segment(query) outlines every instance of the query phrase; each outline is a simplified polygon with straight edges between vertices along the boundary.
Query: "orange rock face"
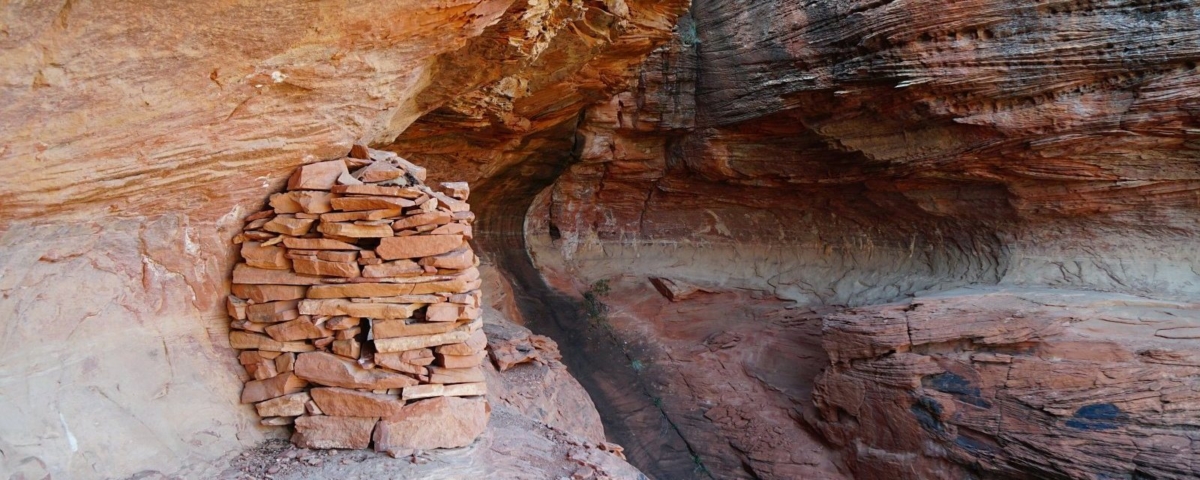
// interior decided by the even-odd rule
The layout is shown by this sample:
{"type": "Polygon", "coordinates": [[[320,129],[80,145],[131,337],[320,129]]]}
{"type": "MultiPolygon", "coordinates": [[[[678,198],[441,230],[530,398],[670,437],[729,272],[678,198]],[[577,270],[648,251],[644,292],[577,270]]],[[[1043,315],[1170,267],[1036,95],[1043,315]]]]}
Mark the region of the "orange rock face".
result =
{"type": "MultiPolygon", "coordinates": [[[[1172,322],[1196,317],[1200,181],[1195,159],[1198,24],[1187,2],[1031,3],[989,0],[910,2],[693,1],[682,1],[370,0],[332,8],[318,2],[228,2],[13,4],[0,7],[0,97],[0,307],[6,356],[0,368],[1,470],[28,478],[127,477],[144,471],[205,479],[224,454],[265,438],[252,409],[235,405],[242,382],[255,382],[250,399],[285,398],[271,412],[296,412],[295,379],[368,385],[314,356],[305,340],[320,333],[336,353],[363,353],[348,323],[332,334],[302,320],[300,299],[404,297],[400,302],[477,287],[478,272],[442,276],[446,268],[470,271],[479,261],[456,248],[469,240],[513,279],[519,302],[535,292],[527,250],[570,289],[621,274],[670,280],[662,287],[680,309],[706,298],[701,286],[758,292],[801,306],[862,308],[827,317],[823,338],[830,361],[807,421],[835,446],[841,474],[930,478],[979,475],[1193,478],[1191,442],[1194,325],[1172,322]],[[360,184],[404,180],[384,164],[364,172],[333,163],[357,142],[398,152],[431,170],[403,167],[416,179],[466,179],[472,187],[424,198],[400,186],[360,184]],[[912,296],[967,286],[1057,291],[1050,300],[981,296],[911,301],[912,296]],[[277,216],[249,219],[262,232],[339,238],[246,238],[239,267],[229,240],[265,202],[277,216]],[[356,238],[385,236],[395,234],[378,256],[352,244],[356,238]],[[305,274],[389,280],[323,286],[305,274]],[[1082,291],[1109,295],[1093,304],[1064,302],[1082,291]],[[480,207],[476,228],[454,225],[469,218],[467,198],[480,207]],[[412,207],[425,210],[388,226],[376,223],[412,207]],[[257,357],[236,360],[229,347],[260,349],[257,357]],[[226,310],[244,330],[229,336],[226,310]],[[332,193],[363,197],[335,205],[332,193]],[[412,251],[438,256],[409,263],[412,251]]],[[[764,418],[744,405],[723,405],[700,412],[663,408],[688,436],[670,445],[631,442],[676,452],[685,470],[692,450],[717,456],[722,477],[788,475],[801,462],[737,428],[764,418]],[[711,431],[729,432],[744,448],[721,445],[711,431]]],[[[387,362],[406,375],[429,375],[427,359],[470,369],[478,354],[438,350],[474,338],[478,298],[441,314],[437,342],[388,341],[387,362]]],[[[538,368],[547,384],[561,380],[539,338],[501,344],[493,359],[509,371],[538,368]]],[[[373,433],[348,420],[298,436],[311,445],[366,446],[373,433]]],[[[543,409],[522,397],[556,389],[526,386],[508,396],[530,416],[543,409]]],[[[353,302],[312,302],[304,311],[364,314],[353,302]]],[[[384,305],[368,312],[396,323],[414,312],[384,305]]],[[[696,392],[718,392],[718,383],[696,382],[696,392]]],[[[402,322],[379,328],[402,339],[402,322]]],[[[554,418],[584,411],[580,400],[554,418]]],[[[670,342],[697,342],[689,330],[670,342]]]]}
{"type": "Polygon", "coordinates": [[[1192,460],[1199,454],[1180,428],[1200,398],[1193,382],[1200,370],[1200,348],[1170,334],[1191,325],[1178,315],[1190,315],[1197,306],[1094,293],[1044,290],[942,294],[899,304],[855,309],[826,318],[823,341],[832,363],[819,379],[814,394],[818,411],[809,421],[836,445],[847,447],[849,463],[859,478],[886,475],[898,478],[960,478],[977,464],[993,474],[1037,478],[1115,478],[1138,475],[1160,478],[1189,478],[1200,474],[1192,460]]]}
{"type": "MultiPolygon", "coordinates": [[[[4,27],[0,65],[0,163],[8,173],[0,181],[0,289],[22,293],[0,295],[11,359],[3,361],[2,392],[23,392],[0,408],[6,419],[2,472],[19,470],[26,478],[96,476],[122,478],[148,470],[186,477],[213,477],[219,460],[231,450],[257,444],[269,430],[258,426],[252,409],[234,406],[238,393],[227,386],[245,379],[229,351],[224,322],[217,320],[225,308],[226,280],[236,255],[227,244],[247,212],[259,210],[269,192],[281,190],[295,166],[339,158],[356,142],[384,145],[422,115],[458,98],[504,102],[530,85],[557,84],[557,92],[535,101],[540,106],[570,90],[579,109],[599,92],[611,92],[610,73],[636,64],[670,29],[685,2],[631,1],[612,8],[601,2],[481,0],[403,1],[337,6],[272,2],[238,6],[229,3],[16,5],[0,6],[4,27]],[[46,365],[60,366],[45,377],[46,365]]],[[[305,283],[259,271],[239,271],[240,291],[260,302],[302,298],[305,283]]],[[[291,214],[318,214],[330,208],[320,197],[290,196],[271,205],[291,214]]],[[[321,245],[288,248],[343,249],[346,244],[322,239],[321,245]]],[[[267,255],[258,266],[279,268],[287,262],[267,255]]]]}
{"type": "Polygon", "coordinates": [[[453,397],[440,397],[403,407],[398,414],[382,420],[376,428],[373,438],[376,450],[398,456],[416,450],[443,448],[453,448],[466,446],[480,434],[486,426],[490,415],[490,406],[482,399],[464,399],[453,397]],[[431,423],[442,427],[437,429],[423,428],[431,423]]]}
{"type": "MultiPolygon", "coordinates": [[[[1078,289],[1175,301],[1200,299],[1200,257],[1191,252],[1200,228],[1199,186],[1189,125],[1195,122],[1190,94],[1200,87],[1193,58],[1200,45],[1174,39],[1175,31],[1191,37],[1200,26],[1183,8],[1151,11],[1136,3],[1041,8],[998,1],[899,3],[847,2],[825,5],[798,2],[697,0],[671,43],[655,51],[642,66],[634,87],[591,105],[573,119],[533,116],[528,130],[506,129],[493,120],[471,122],[448,109],[417,121],[391,148],[441,170],[474,169],[472,202],[493,207],[481,211],[476,240],[516,277],[529,270],[506,252],[531,248],[539,265],[574,279],[555,285],[582,292],[594,281],[628,275],[760,291],[807,306],[865,306],[901,301],[919,293],[979,284],[1009,288],[1058,288],[1067,299],[1078,289]],[[1144,23],[1171,25],[1171,29],[1126,29],[1144,23]],[[502,238],[528,228],[526,243],[502,238]]],[[[1004,453],[977,453],[923,463],[916,476],[959,475],[960,464],[998,475],[1092,477],[1133,475],[1125,465],[1040,441],[1035,448],[1008,437],[996,444],[1004,453]],[[992,455],[1009,459],[1006,465],[988,463],[992,455]]],[[[873,427],[839,436],[847,462],[868,478],[899,469],[883,457],[911,454],[874,441],[892,432],[883,420],[898,414],[886,398],[878,411],[859,407],[873,427]]],[[[845,373],[822,381],[832,391],[847,383],[841,398],[854,398],[854,375],[881,378],[895,368],[919,379],[928,364],[908,365],[910,352],[892,352],[878,371],[845,373]]],[[[1153,441],[1122,429],[1105,430],[1115,441],[1089,450],[1118,450],[1118,442],[1149,444],[1184,435],[1188,427],[1164,414],[1153,441]]],[[[1001,343],[1011,334],[989,306],[958,320],[1001,343]]],[[[872,353],[909,332],[896,328],[832,339],[872,353]]],[[[940,432],[902,427],[897,442],[944,444],[940,432]]],[[[1159,452],[1145,454],[1165,478],[1192,475],[1159,452]]],[[[1154,335],[1128,337],[1102,330],[1096,338],[1131,350],[1154,335]]],[[[1065,420],[1026,427],[1073,440],[1099,441],[1068,432],[1065,420]]],[[[723,476],[736,477],[741,453],[725,453],[723,476]]],[[[1104,385],[1094,388],[1117,398],[1139,387],[1104,385]]],[[[634,341],[645,333],[636,329],[620,340],[634,341]]],[[[694,412],[682,412],[678,425],[694,418],[694,412]]],[[[703,435],[689,438],[695,445],[711,441],[703,435]]],[[[1183,328],[1160,335],[1193,335],[1183,328]]]]}

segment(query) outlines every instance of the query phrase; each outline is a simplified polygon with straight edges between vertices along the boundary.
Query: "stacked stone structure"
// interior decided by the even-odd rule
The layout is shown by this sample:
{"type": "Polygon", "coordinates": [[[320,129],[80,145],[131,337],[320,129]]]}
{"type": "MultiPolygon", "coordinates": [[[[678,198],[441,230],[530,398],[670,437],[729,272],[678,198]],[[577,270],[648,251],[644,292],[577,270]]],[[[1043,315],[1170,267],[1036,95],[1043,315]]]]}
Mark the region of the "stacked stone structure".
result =
{"type": "Polygon", "coordinates": [[[241,396],[241,403],[254,404],[265,425],[293,425],[292,443],[307,448],[369,448],[396,453],[412,449],[459,447],[471,443],[485,427],[489,415],[482,363],[487,342],[482,327],[479,263],[469,244],[474,217],[467,202],[470,190],[465,182],[441,183],[437,190],[425,185],[426,171],[393,153],[355,146],[347,158],[304,165],[292,173],[285,192],[271,195],[268,209],[247,216],[243,230],[235,239],[244,260],[235,267],[227,306],[232,319],[230,341],[249,377],[241,396]]]}

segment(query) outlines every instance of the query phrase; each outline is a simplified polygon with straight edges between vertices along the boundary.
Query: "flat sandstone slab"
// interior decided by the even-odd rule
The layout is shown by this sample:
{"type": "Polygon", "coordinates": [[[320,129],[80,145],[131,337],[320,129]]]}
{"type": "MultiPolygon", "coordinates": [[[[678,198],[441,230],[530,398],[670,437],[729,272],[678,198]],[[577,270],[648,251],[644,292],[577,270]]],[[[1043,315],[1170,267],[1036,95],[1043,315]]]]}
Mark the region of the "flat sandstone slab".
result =
{"type": "Polygon", "coordinates": [[[448,397],[441,397],[408,405],[396,416],[380,421],[374,432],[375,450],[396,456],[415,449],[420,450],[463,447],[469,445],[482,434],[488,423],[491,408],[483,397],[470,399],[448,397]]]}
{"type": "Polygon", "coordinates": [[[423,384],[404,388],[402,395],[403,400],[410,400],[448,396],[479,396],[486,395],[486,383],[464,383],[460,384],[443,385],[441,384],[423,384]]]}
{"type": "Polygon", "coordinates": [[[283,300],[291,300],[304,298],[307,291],[307,286],[279,285],[232,284],[232,290],[233,294],[240,298],[252,300],[257,303],[262,303],[283,300]]]}
{"type": "Polygon", "coordinates": [[[307,250],[361,250],[361,248],[351,244],[337,240],[324,238],[307,238],[285,237],[282,242],[288,249],[307,250]]]}
{"type": "Polygon", "coordinates": [[[306,299],[299,302],[299,312],[304,315],[362,317],[380,319],[409,319],[421,305],[416,304],[364,303],[353,302],[341,299],[306,299]]]}
{"type": "Polygon", "coordinates": [[[337,183],[337,179],[343,174],[349,174],[345,161],[339,160],[333,160],[306,165],[299,167],[289,179],[288,190],[329,190],[337,183]]]}
{"type": "Polygon", "coordinates": [[[317,285],[322,283],[322,278],[313,276],[306,276],[283,270],[262,269],[253,267],[240,262],[234,269],[232,282],[238,284],[288,285],[317,285]]]}
{"type": "Polygon", "coordinates": [[[354,389],[373,390],[408,387],[418,384],[416,380],[404,375],[387,372],[377,369],[363,369],[355,361],[324,352],[312,352],[298,355],[293,371],[302,379],[321,385],[354,389]]]}
{"type": "Polygon", "coordinates": [[[477,320],[460,326],[449,332],[428,335],[375,339],[374,344],[377,352],[386,353],[426,348],[457,343],[462,343],[468,340],[474,332],[483,324],[477,320]]]}
{"type": "Polygon", "coordinates": [[[369,417],[320,416],[301,416],[295,420],[296,431],[291,440],[296,446],[303,448],[328,449],[364,449],[369,446],[372,438],[372,433],[379,418],[369,417]]]}
{"type": "Polygon", "coordinates": [[[313,400],[319,408],[325,415],[357,417],[390,417],[398,415],[406,403],[396,395],[376,394],[362,391],[339,388],[317,388],[310,391],[313,400]]]}
{"type": "Polygon", "coordinates": [[[480,280],[463,275],[449,280],[418,283],[356,283],[332,285],[322,285],[311,287],[307,293],[309,299],[365,298],[382,297],[392,297],[441,293],[463,293],[479,288],[480,280]]]}
{"type": "Polygon", "coordinates": [[[294,393],[300,392],[306,385],[305,381],[289,371],[267,379],[250,381],[245,384],[240,400],[242,404],[256,403],[294,393]]]}
{"type": "Polygon", "coordinates": [[[427,322],[415,321],[410,323],[403,320],[385,320],[372,323],[371,335],[373,339],[380,339],[415,336],[430,335],[448,332],[466,324],[466,322],[453,323],[447,322],[427,322]]]}
{"type": "Polygon", "coordinates": [[[463,235],[428,235],[422,236],[395,237],[383,238],[376,250],[379,257],[385,260],[393,260],[405,258],[419,258],[443,254],[454,250],[463,245],[463,235]]]}

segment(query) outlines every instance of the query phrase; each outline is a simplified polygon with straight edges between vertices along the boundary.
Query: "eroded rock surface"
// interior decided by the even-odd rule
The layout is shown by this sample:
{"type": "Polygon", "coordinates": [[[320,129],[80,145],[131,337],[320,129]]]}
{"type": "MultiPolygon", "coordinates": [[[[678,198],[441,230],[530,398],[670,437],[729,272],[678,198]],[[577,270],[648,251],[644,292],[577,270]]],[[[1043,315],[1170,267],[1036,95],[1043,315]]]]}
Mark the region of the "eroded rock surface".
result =
{"type": "Polygon", "coordinates": [[[859,478],[963,478],[967,476],[1026,478],[1194,478],[1199,474],[1195,441],[1196,409],[1200,402],[1200,351],[1194,343],[1196,305],[1090,292],[1019,290],[949,292],[895,304],[854,309],[825,318],[823,341],[832,363],[819,379],[814,394],[819,413],[809,420],[829,439],[845,449],[848,461],[859,478]]]}
{"type": "MultiPolygon", "coordinates": [[[[0,398],[5,472],[75,477],[164,473],[208,477],[220,455],[272,435],[232,402],[239,368],[227,347],[220,303],[235,256],[225,247],[239,220],[287,182],[284,173],[301,164],[339,157],[355,142],[385,148],[473,184],[483,247],[524,251],[527,213],[533,258],[582,291],[598,279],[663,277],[720,291],[759,291],[783,304],[864,306],[967,285],[1092,290],[1176,301],[1176,317],[1194,320],[1200,285],[1194,239],[1200,231],[1200,178],[1194,141],[1200,23],[1188,2],[886,2],[716,1],[685,1],[416,0],[345,5],[270,3],[11,4],[3,7],[0,162],[9,174],[0,180],[0,308],[4,321],[0,398]]],[[[1189,422],[1187,397],[1170,390],[1192,375],[1190,354],[1157,350],[1162,342],[1186,342],[1192,327],[1133,331],[1085,327],[1102,308],[1074,303],[1034,308],[1037,318],[1092,318],[1052,332],[1033,321],[1027,331],[1008,331],[1009,306],[983,303],[927,339],[914,341],[864,318],[923,315],[881,306],[829,318],[831,373],[822,378],[820,431],[850,452],[845,464],[868,474],[912,459],[927,474],[1086,476],[1090,471],[1186,476],[1184,436],[1170,433],[1189,422]],[[844,391],[869,374],[878,404],[851,406],[844,391]],[[942,372],[957,374],[992,404],[986,409],[955,396],[962,383],[942,372]],[[996,380],[999,368],[1055,383],[1026,386],[996,380]],[[871,431],[862,422],[894,414],[908,422],[871,431]],[[910,401],[917,394],[934,399],[922,425],[910,401]],[[1045,365],[1079,368],[1068,379],[1045,365]],[[1100,378],[1085,388],[1074,377],[1100,378]]],[[[503,406],[564,425],[582,399],[538,413],[539,391],[515,388],[503,406]]],[[[751,444],[728,458],[749,458],[756,474],[790,465],[751,444]]],[[[511,371],[541,369],[532,380],[556,385],[566,377],[549,365],[524,362],[511,371]]],[[[721,425],[754,420],[732,406],[704,418],[721,425]]],[[[529,440],[510,444],[561,457],[565,450],[529,440]]],[[[639,446],[680,448],[686,437],[639,446]]],[[[716,386],[689,386],[706,395],[716,386]]]]}
{"type": "Polygon", "coordinates": [[[468,92],[483,103],[504,97],[505,88],[537,90],[548,83],[561,86],[538,103],[558,101],[561,91],[575,92],[579,109],[592,97],[612,94],[605,76],[636,64],[666,36],[685,3],[476,0],[417,1],[342,4],[142,2],[114,5],[73,2],[1,6],[0,65],[0,163],[8,173],[0,180],[0,312],[5,312],[0,390],[2,472],[20,471],[28,477],[117,478],[135,474],[210,476],[225,453],[256,444],[278,432],[254,424],[252,409],[235,405],[239,368],[225,340],[221,302],[235,257],[227,246],[239,218],[262,207],[269,192],[280,190],[295,166],[340,157],[356,142],[383,146],[421,116],[468,92]],[[496,83],[509,74],[519,76],[520,82],[496,83]]]}
{"type": "MultiPolygon", "coordinates": [[[[594,282],[623,275],[664,277],[713,287],[759,290],[806,305],[872,305],[967,285],[1054,289],[1067,298],[1077,289],[1184,302],[1175,314],[1188,322],[1200,317],[1192,303],[1200,296],[1197,257],[1191,252],[1200,228],[1195,148],[1190,139],[1195,116],[1188,92],[1196,89],[1195,43],[1174,39],[1200,29],[1186,4],[1014,4],[1010,2],[726,2],[699,0],[677,27],[673,42],[655,51],[642,67],[637,86],[585,111],[577,129],[576,160],[537,200],[526,224],[535,261],[575,280],[564,283],[581,292],[594,282]]],[[[1033,447],[1013,439],[998,442],[1000,453],[942,456],[920,464],[912,475],[983,475],[1046,476],[1129,475],[1134,460],[1156,464],[1156,475],[1187,477],[1190,450],[1171,460],[1154,453],[1125,458],[1119,445],[1143,434],[1107,433],[1112,443],[1059,449],[1056,442],[1097,440],[1058,430],[1069,426],[1032,415],[1034,424],[1014,428],[1037,439],[1033,447]]],[[[913,456],[893,450],[889,442],[939,444],[939,432],[916,429],[899,436],[883,421],[897,412],[858,399],[855,408],[876,421],[867,427],[821,429],[853,453],[889,459],[858,462],[856,472],[867,477],[889,475],[913,456]]],[[[1091,340],[1118,348],[1096,348],[1097,361],[1116,362],[1155,338],[1099,329],[1091,340]]],[[[1003,335],[1006,308],[982,304],[950,325],[1003,335]]],[[[1076,387],[1064,382],[1061,393],[1117,401],[1141,388],[1134,384],[1076,387]]],[[[1188,431],[1188,423],[1157,411],[1155,441],[1188,431]]],[[[856,342],[869,352],[907,331],[856,332],[856,342]]],[[[823,389],[851,388],[857,376],[825,376],[823,389]]],[[[899,355],[884,373],[920,371],[899,355]]],[[[1089,317],[1090,307],[1067,303],[1061,314],[1089,317]]],[[[1108,407],[1087,407],[1081,416],[1117,415],[1108,407]]],[[[1058,413],[1068,417],[1087,405],[1073,404],[1058,413]]],[[[884,374],[871,371],[867,379],[885,381],[884,374]]]]}

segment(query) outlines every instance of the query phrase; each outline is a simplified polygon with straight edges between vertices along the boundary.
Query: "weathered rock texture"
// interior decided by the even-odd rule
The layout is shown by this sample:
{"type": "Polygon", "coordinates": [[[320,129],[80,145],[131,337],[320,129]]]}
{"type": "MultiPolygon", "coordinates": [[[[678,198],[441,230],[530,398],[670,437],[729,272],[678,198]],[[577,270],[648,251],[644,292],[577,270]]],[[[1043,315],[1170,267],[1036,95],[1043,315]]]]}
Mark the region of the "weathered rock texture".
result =
{"type": "Polygon", "coordinates": [[[74,2],[5,4],[0,10],[0,163],[0,298],[3,356],[0,378],[1,472],[20,471],[28,477],[117,478],[153,471],[195,477],[212,476],[214,462],[232,450],[256,444],[278,429],[259,427],[253,409],[236,405],[239,366],[229,348],[223,304],[229,273],[237,256],[228,246],[246,214],[258,209],[268,193],[281,190],[295,166],[342,156],[355,143],[386,144],[416,119],[456,97],[503,103],[507,90],[536,92],[551,84],[558,89],[537,102],[554,105],[569,91],[577,100],[563,115],[573,116],[591,99],[610,95],[627,75],[615,75],[664,41],[685,2],[619,1],[406,0],[298,4],[294,2],[132,2],[121,4],[74,2]]]}
{"type": "Polygon", "coordinates": [[[373,442],[378,451],[465,447],[475,440],[486,428],[490,407],[481,397],[487,394],[482,366],[487,342],[483,326],[478,260],[467,241],[473,236],[468,184],[444,181],[436,190],[425,185],[426,170],[392,153],[355,145],[347,157],[302,166],[290,175],[287,191],[271,195],[268,208],[248,216],[242,232],[234,238],[244,260],[234,267],[227,309],[231,319],[230,342],[249,378],[241,395],[241,403],[254,403],[264,425],[296,425],[292,441],[301,447],[363,449],[373,442]]]}
{"type": "MultiPolygon", "coordinates": [[[[303,450],[287,444],[286,440],[272,441],[233,459],[231,466],[220,473],[217,478],[242,480],[259,479],[267,476],[284,479],[345,478],[387,478],[460,479],[465,477],[531,479],[560,478],[572,476],[636,480],[644,477],[638,470],[624,461],[619,448],[605,442],[600,420],[587,394],[559,362],[546,358],[545,362],[521,363],[501,372],[487,363],[488,403],[493,406],[487,429],[480,439],[463,448],[444,450],[395,450],[399,457],[363,450],[303,450]]],[[[502,289],[491,287],[498,277],[494,269],[484,264],[480,269],[488,283],[484,316],[491,350],[531,336],[531,331],[509,321],[504,313],[502,289]]],[[[544,348],[554,348],[552,341],[544,348]]]]}
{"type": "MultiPolygon", "coordinates": [[[[535,261],[577,278],[576,289],[621,274],[663,277],[714,287],[764,290],[803,305],[870,305],[965,285],[1061,289],[1065,297],[1077,289],[1188,302],[1200,297],[1200,257],[1193,252],[1200,225],[1200,174],[1195,137],[1198,23],[1188,2],[1015,3],[1011,2],[833,2],[697,0],[669,44],[655,51],[642,67],[637,86],[585,110],[576,129],[572,163],[536,201],[529,223],[535,261]]],[[[1125,471],[1100,458],[1114,453],[1072,456],[1071,471],[1019,459],[975,464],[975,475],[1096,475],[1125,471]]],[[[1062,463],[1055,455],[1076,455],[1046,441],[1031,446],[1001,441],[998,456],[1062,463]]],[[[1118,334],[1103,330],[1095,335],[1131,352],[1158,340],[1148,331],[1118,334]]],[[[1155,434],[1187,438],[1188,421],[1157,413],[1155,434]]],[[[835,438],[850,451],[882,431],[862,429],[835,438]]],[[[405,134],[395,148],[420,158],[429,153],[420,138],[405,134]]],[[[1140,432],[1107,430],[1109,445],[1138,443],[1140,432]]],[[[890,403],[859,405],[857,414],[886,419],[890,403]]],[[[982,307],[961,317],[1001,322],[1005,317],[982,307]]],[[[1140,387],[1130,385],[1098,392],[1099,398],[1130,396],[1140,387]]],[[[561,152],[530,154],[526,164],[554,164],[561,152]]],[[[1184,472],[1169,459],[1150,456],[1163,472],[1184,472]]],[[[863,472],[878,472],[851,453],[846,464],[863,472]]],[[[945,466],[939,459],[913,475],[933,475],[945,466]]],[[[1193,306],[1183,306],[1177,315],[1190,320],[1200,317],[1193,306]]],[[[926,431],[902,441],[934,441],[936,432],[926,431]]],[[[878,456],[892,455],[889,444],[868,447],[878,456]]],[[[822,384],[831,389],[850,377],[834,375],[822,384]]],[[[949,457],[952,464],[971,465],[974,457],[949,457]]],[[[495,175],[504,192],[513,190],[504,175],[495,175]]],[[[705,442],[714,437],[694,434],[688,441],[705,442]]]]}
{"type": "Polygon", "coordinates": [[[1196,258],[1184,246],[1197,229],[1198,170],[1191,141],[1194,106],[1188,95],[1199,77],[1191,60],[1200,44],[1182,39],[1200,28],[1183,4],[1029,5],[1000,2],[805,5],[801,2],[696,2],[691,21],[681,23],[674,43],[655,52],[643,67],[639,87],[589,111],[580,130],[579,164],[572,166],[552,190],[550,213],[561,250],[585,263],[591,258],[638,257],[631,265],[650,274],[710,262],[713,281],[765,285],[797,301],[860,304],[895,298],[909,292],[975,282],[1070,286],[1177,296],[1200,294],[1194,271],[1196,258]],[[680,257],[697,257],[687,266],[672,264],[680,257]]]}
{"type": "MultiPolygon", "coordinates": [[[[546,213],[529,224],[536,258],[582,284],[626,272],[716,288],[762,290],[778,298],[811,305],[867,305],[964,285],[1095,290],[1187,302],[1199,297],[1200,172],[1195,143],[1200,23],[1188,2],[460,0],[293,4],[295,3],[8,4],[0,8],[0,313],[5,313],[0,409],[4,468],[32,475],[123,477],[144,470],[204,477],[205,465],[233,447],[257,443],[267,433],[231,401],[236,376],[220,306],[239,220],[287,180],[276,172],[340,156],[356,142],[393,150],[434,170],[473,182],[480,207],[480,244],[522,252],[527,207],[533,202],[546,213]]],[[[854,408],[856,420],[824,417],[822,431],[846,447],[845,465],[855,472],[889,464],[877,458],[915,454],[928,475],[974,468],[981,475],[1094,475],[1150,463],[1166,476],[1172,460],[1153,458],[1171,447],[1164,430],[1184,439],[1188,419],[1159,414],[1122,396],[1141,388],[1139,382],[1104,393],[1107,403],[1054,400],[1049,416],[1073,416],[1082,408],[1081,425],[1137,418],[1138,429],[1121,424],[1074,439],[1095,442],[1102,435],[1124,447],[1152,438],[1133,460],[1105,451],[1084,454],[1036,438],[1074,435],[1058,418],[1029,416],[1049,433],[1018,444],[995,429],[1000,452],[963,454],[967,446],[945,446],[943,455],[876,442],[879,432],[845,426],[878,417],[899,404],[882,402],[854,408]]],[[[926,445],[949,445],[961,430],[944,410],[933,427],[907,430],[926,445]]],[[[1115,345],[1112,360],[1157,340],[1150,331],[1094,334],[1115,345]]],[[[854,369],[835,362],[821,388],[851,385],[854,369]]],[[[878,398],[896,400],[934,387],[882,387],[878,398]]],[[[913,352],[872,352],[871,362],[912,359],[913,352]]],[[[941,353],[952,358],[977,348],[963,341],[941,353]]],[[[993,319],[1000,306],[967,316],[993,319]]],[[[1177,316],[1193,320],[1195,309],[1180,306],[1177,316]]],[[[672,447],[713,438],[681,438],[672,447]]]]}
{"type": "Polygon", "coordinates": [[[814,393],[819,413],[809,420],[831,441],[847,450],[852,469],[861,478],[1140,478],[1183,479],[1200,475],[1195,431],[1200,395],[1200,351],[1197,345],[1196,305],[1088,292],[1021,290],[955,291],[896,304],[860,308],[827,317],[822,340],[833,364],[819,379],[814,393]]]}

